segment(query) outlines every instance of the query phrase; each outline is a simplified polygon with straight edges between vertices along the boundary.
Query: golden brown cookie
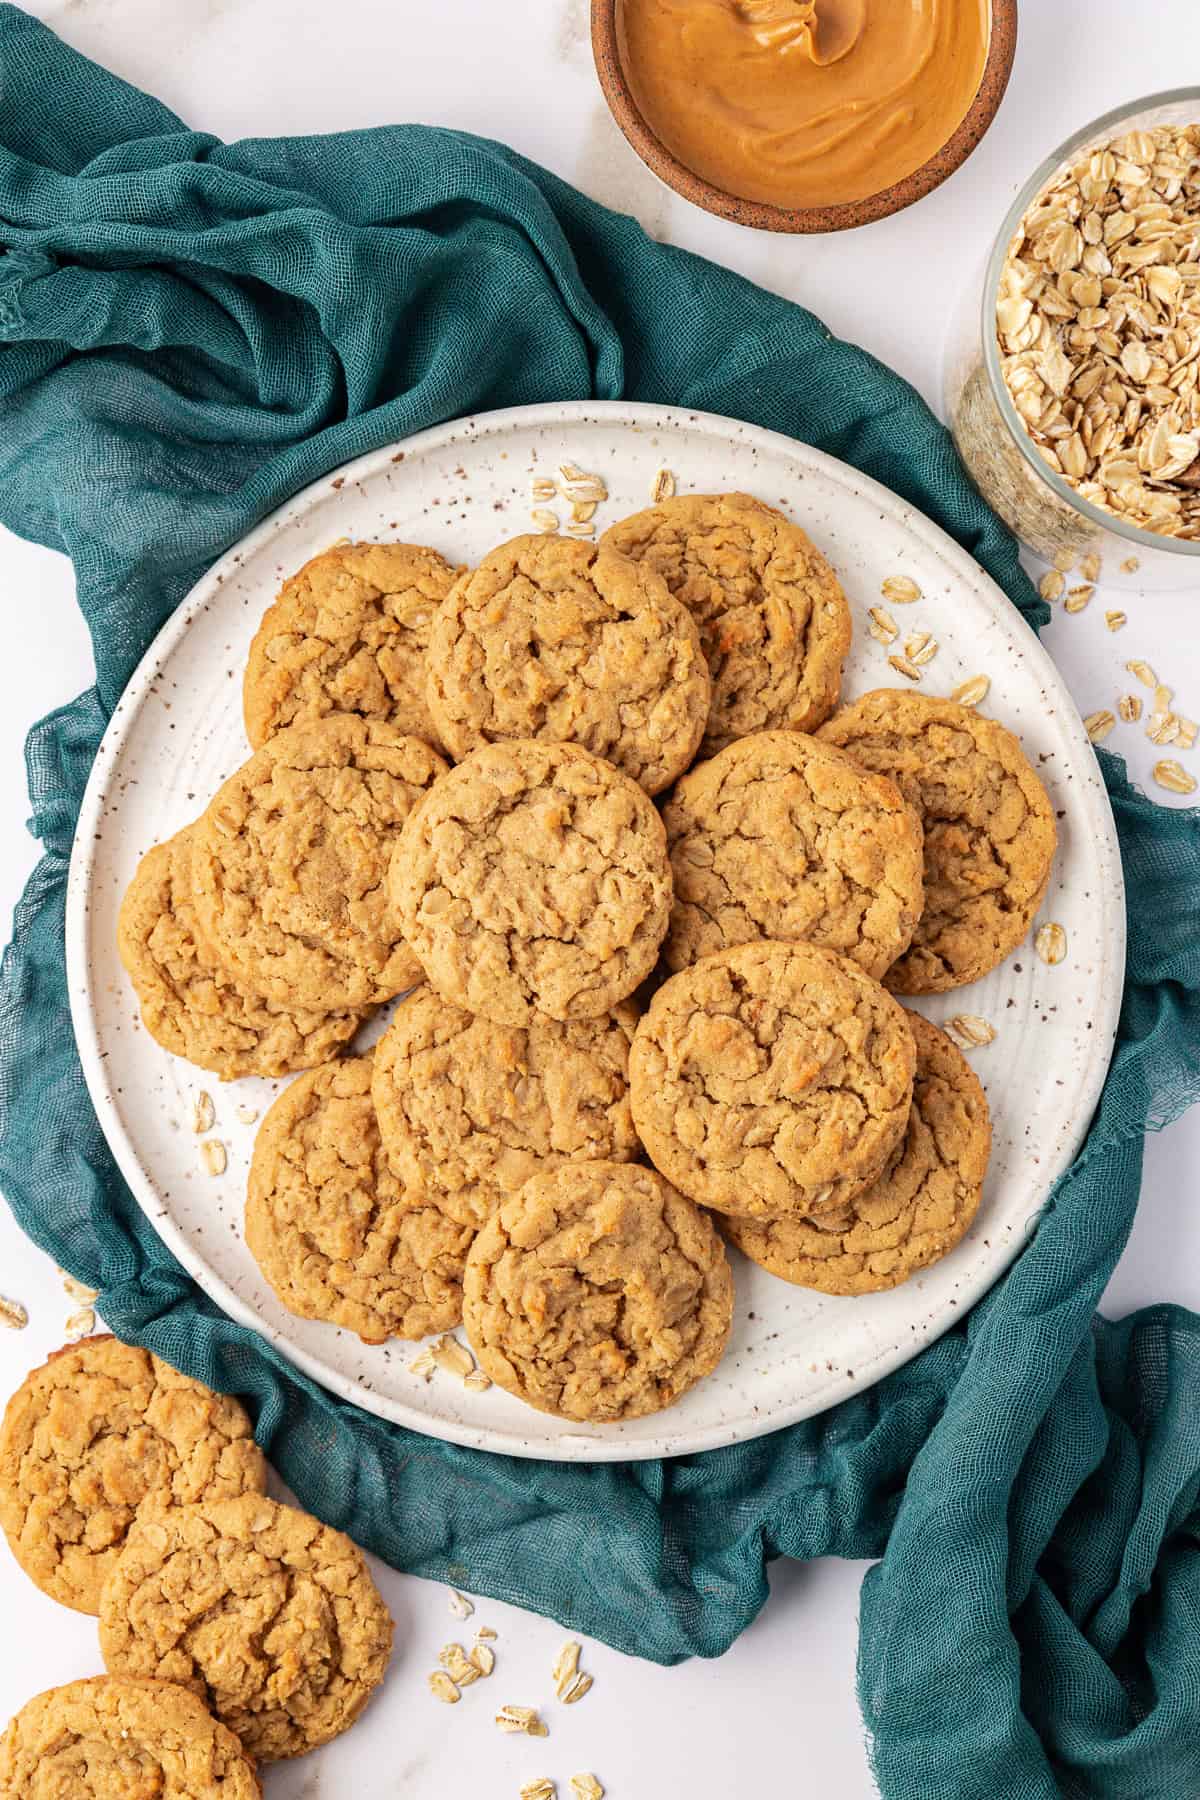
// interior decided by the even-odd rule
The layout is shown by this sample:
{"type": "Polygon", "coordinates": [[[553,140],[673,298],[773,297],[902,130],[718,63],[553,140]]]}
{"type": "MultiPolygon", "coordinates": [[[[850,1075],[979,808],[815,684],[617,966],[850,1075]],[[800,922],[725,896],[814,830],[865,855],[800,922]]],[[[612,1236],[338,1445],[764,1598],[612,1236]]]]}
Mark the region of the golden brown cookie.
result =
{"type": "Polygon", "coordinates": [[[173,1683],[97,1676],[48,1690],[28,1702],[9,1724],[0,1741],[0,1794],[7,1800],[157,1800],[261,1800],[261,1788],[253,1765],[234,1733],[213,1718],[197,1695],[173,1683]]]}
{"type": "Polygon", "coordinates": [[[525,1027],[500,1026],[445,1002],[425,985],[401,1004],[375,1052],[371,1093],[390,1166],[406,1192],[422,1195],[461,1224],[480,1227],[504,1198],[518,1191],[537,1170],[568,1160],[632,1161],[641,1154],[628,1101],[628,1053],[638,1014],[628,1003],[611,1015],[564,1023],[537,1016],[525,1027]]]}
{"type": "Polygon", "coordinates": [[[222,1498],[265,1489],[266,1466],[242,1404],[180,1374],[143,1349],[123,1344],[110,1336],[97,1336],[59,1351],[29,1375],[9,1401],[0,1430],[0,1521],[17,1562],[42,1590],[61,1603],[84,1613],[98,1613],[102,1588],[137,1517],[145,1512],[206,1498],[222,1498]]]}
{"type": "Polygon", "coordinates": [[[911,1098],[916,1049],[904,1010],[855,964],[833,952],[809,945],[756,942],[709,956],[664,983],[637,1028],[630,1063],[631,1099],[636,1127],[655,1164],[683,1193],[717,1210],[749,1217],[787,1217],[836,1210],[877,1178],[904,1134],[911,1098]]]}
{"type": "Polygon", "coordinates": [[[388,1167],[371,1099],[371,1056],[343,1060],[296,1079],[273,1104],[258,1130],[251,1163],[245,1221],[248,1248],[284,1306],[299,1317],[328,1321],[355,1331],[366,1343],[383,1343],[390,1337],[418,1338],[454,1327],[461,1317],[461,1279],[472,1231],[418,1196],[406,1193],[388,1167]]]}
{"type": "Polygon", "coordinates": [[[754,1220],[731,1217],[726,1222],[726,1234],[748,1257],[781,1279],[831,1295],[860,1295],[894,1288],[953,1249],[966,1233],[978,1209],[990,1153],[991,1131],[986,1095],[974,1073],[949,1038],[922,1017],[910,1012],[907,1017],[918,1049],[913,1101],[905,1136],[879,1180],[837,1212],[814,1218],[754,1220]]]}
{"type": "Polygon", "coordinates": [[[539,1013],[561,1020],[595,1017],[611,1011],[653,968],[669,915],[671,884],[662,820],[638,784],[579,746],[515,741],[478,750],[443,778],[407,820],[388,873],[391,899],[407,940],[436,991],[455,1005],[500,1023],[523,1026],[539,1013]]]}
{"type": "Polygon", "coordinates": [[[432,616],[460,573],[431,548],[401,542],[338,544],[314,558],[287,581],[266,613],[251,645],[244,677],[243,700],[247,737],[257,750],[278,730],[297,723],[312,723],[334,712],[351,713],[389,723],[440,748],[425,700],[426,652],[432,616]]]}
{"type": "Polygon", "coordinates": [[[529,739],[577,743],[614,763],[652,795],[664,789],[689,765],[704,733],[712,687],[695,623],[650,567],[584,541],[552,534],[517,537],[486,555],[475,571],[459,580],[439,609],[431,630],[427,700],[441,740],[457,759],[489,742],[529,739]]]}
{"type": "Polygon", "coordinates": [[[349,1538],[305,1513],[263,1497],[246,1497],[173,1509],[137,1523],[104,1590],[100,1621],[100,1649],[109,1674],[175,1682],[195,1692],[238,1738],[249,1755],[263,1761],[297,1756],[331,1740],[354,1723],[383,1679],[391,1651],[393,1624],[360,1550],[349,1538]]]}
{"type": "Polygon", "coordinates": [[[467,1263],[464,1314],[467,1335],[483,1370],[500,1386],[542,1411],[575,1420],[601,1423],[640,1417],[672,1404],[719,1363],[732,1327],[733,1283],[723,1245],[711,1221],[652,1170],[632,1164],[571,1162],[534,1176],[517,1195],[505,1200],[479,1234],[467,1263]]]}
{"type": "Polygon", "coordinates": [[[835,708],[840,690],[842,667],[852,637],[848,604],[832,568],[802,530],[780,512],[743,493],[677,496],[611,526],[599,542],[652,567],[695,618],[713,681],[712,703],[701,754],[711,756],[735,739],[765,729],[813,730],[835,708]]]}
{"type": "Polygon", "coordinates": [[[410,809],[448,766],[427,744],[382,722],[337,713],[314,725],[298,725],[279,732],[222,786],[192,833],[192,885],[200,928],[239,983],[278,1005],[328,1010],[361,1009],[391,997],[420,978],[420,967],[405,944],[385,899],[384,882],[388,861],[410,809]]]}
{"type": "Polygon", "coordinates": [[[822,740],[846,749],[860,763],[892,780],[923,819],[925,906],[910,948],[887,974],[887,987],[903,995],[943,991],[974,981],[999,964],[1023,939],[1046,891],[1056,844],[1056,823],[1047,793],[1011,732],[954,701],[885,688],[870,692],[840,711],[820,732],[822,740]]]}
{"type": "Polygon", "coordinates": [[[921,822],[891,782],[860,767],[849,756],[802,733],[772,731],[741,738],[679,781],[664,810],[674,882],[674,903],[664,954],[672,969],[680,970],[704,955],[757,939],[812,942],[841,952],[878,979],[910,942],[923,903],[921,822]]]}
{"type": "Polygon", "coordinates": [[[198,930],[190,883],[191,827],[144,855],[122,902],[118,925],[118,950],[141,1003],[141,1017],[149,1034],[167,1050],[228,1080],[250,1075],[276,1077],[324,1063],[337,1054],[362,1023],[362,1012],[296,1011],[262,999],[223,967],[198,930]]]}

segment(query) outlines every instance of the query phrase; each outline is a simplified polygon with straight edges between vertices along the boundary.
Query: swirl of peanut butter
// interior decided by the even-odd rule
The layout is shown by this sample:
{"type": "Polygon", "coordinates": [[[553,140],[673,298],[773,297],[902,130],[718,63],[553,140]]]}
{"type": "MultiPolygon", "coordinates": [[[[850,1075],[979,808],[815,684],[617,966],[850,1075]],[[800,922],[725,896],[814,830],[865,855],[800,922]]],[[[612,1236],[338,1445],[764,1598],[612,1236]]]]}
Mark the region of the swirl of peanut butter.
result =
{"type": "Polygon", "coordinates": [[[738,198],[790,208],[845,203],[867,198],[911,174],[940,150],[960,124],[979,88],[988,50],[990,0],[618,0],[618,38],[622,65],[641,116],[676,158],[707,181],[738,198]]]}

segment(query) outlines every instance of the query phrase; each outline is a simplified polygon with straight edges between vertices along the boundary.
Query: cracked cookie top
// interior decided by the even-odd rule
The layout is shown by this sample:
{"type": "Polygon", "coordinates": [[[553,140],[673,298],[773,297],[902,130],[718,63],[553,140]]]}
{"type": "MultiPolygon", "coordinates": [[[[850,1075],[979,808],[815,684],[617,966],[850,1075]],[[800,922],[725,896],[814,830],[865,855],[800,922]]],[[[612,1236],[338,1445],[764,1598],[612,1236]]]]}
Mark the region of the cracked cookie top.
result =
{"type": "Polygon", "coordinates": [[[672,970],[682,969],[702,956],[752,940],[809,941],[843,953],[878,979],[909,943],[923,904],[921,826],[891,781],[862,769],[850,756],[799,732],[771,731],[740,739],[686,775],[676,786],[664,810],[674,882],[674,902],[664,954],[672,970]]]}
{"type": "Polygon", "coordinates": [[[453,1328],[461,1318],[461,1279],[472,1231],[401,1186],[388,1167],[371,1098],[371,1056],[340,1060],[299,1078],[275,1101],[259,1128],[251,1163],[245,1221],[248,1248],[283,1304],[296,1315],[343,1325],[369,1343],[382,1343],[390,1337],[417,1338],[453,1328]]]}
{"type": "Polygon", "coordinates": [[[191,827],[144,855],[123,900],[118,923],[118,950],[139,998],[143,1023],[152,1037],[167,1050],[228,1080],[250,1075],[277,1077],[322,1063],[338,1052],[362,1023],[362,1013],[294,1010],[263,999],[222,966],[199,932],[190,883],[191,827]]]}
{"type": "Polygon", "coordinates": [[[720,1361],[732,1326],[733,1283],[724,1247],[710,1219],[654,1172],[640,1165],[574,1161],[532,1177],[517,1195],[504,1201],[477,1237],[468,1262],[463,1313],[467,1334],[481,1366],[494,1382],[540,1410],[576,1421],[606,1422],[639,1417],[671,1405],[720,1361]]]}
{"type": "Polygon", "coordinates": [[[9,1401],[0,1430],[0,1520],[16,1560],[42,1590],[61,1603],[84,1613],[98,1613],[101,1591],[138,1516],[147,1510],[264,1490],[266,1466],[242,1404],[180,1374],[144,1350],[101,1335],[63,1349],[30,1374],[9,1401]]]}
{"type": "Polygon", "coordinates": [[[460,579],[439,609],[431,630],[427,697],[439,737],[456,759],[489,742],[526,738],[579,744],[616,765],[652,795],[666,787],[690,764],[705,729],[712,686],[693,619],[650,568],[597,545],[561,536],[522,536],[488,553],[473,572],[460,579]]]}
{"type": "Polygon", "coordinates": [[[656,1166],[685,1194],[720,1211],[751,1217],[784,1217],[836,1210],[877,1178],[906,1131],[916,1051],[904,1010],[852,961],[811,945],[755,942],[709,956],[665,982],[636,1030],[630,1065],[631,1098],[636,1127],[656,1166]]]}
{"type": "Polygon", "coordinates": [[[337,713],[314,725],[296,725],[278,733],[221,787],[192,834],[192,884],[200,927],[240,983],[279,1005],[334,1010],[364,1008],[394,995],[420,978],[420,967],[403,941],[385,898],[385,877],[389,857],[412,806],[448,766],[426,743],[380,722],[337,713]]]}
{"type": "Polygon", "coordinates": [[[474,753],[439,780],[407,820],[391,862],[388,891],[406,938],[435,990],[450,1002],[501,1024],[523,1026],[540,1013],[563,1021],[609,1013],[653,968],[669,916],[671,881],[663,824],[652,802],[632,780],[579,746],[531,741],[489,746],[474,753]]]}
{"type": "Polygon", "coordinates": [[[250,745],[259,749],[276,731],[297,723],[312,723],[336,711],[385,721],[440,748],[425,697],[427,644],[434,613],[460,573],[432,549],[406,542],[337,544],[316,557],[285,582],[275,602],[268,609],[252,642],[244,675],[243,708],[250,745]]]}
{"type": "Polygon", "coordinates": [[[860,763],[893,781],[921,816],[924,830],[924,908],[910,947],[889,972],[886,985],[896,993],[915,994],[949,990],[978,979],[1000,963],[1023,939],[1046,891],[1056,845],[1056,825],[1049,797],[1014,736],[1000,725],[951,700],[888,689],[871,691],[840,711],[820,731],[821,740],[846,749],[860,763]]]}
{"type": "Polygon", "coordinates": [[[0,1792],[9,1800],[52,1800],[52,1796],[70,1796],[73,1800],[221,1800],[261,1800],[261,1788],[252,1763],[234,1733],[213,1718],[201,1700],[189,1690],[169,1683],[102,1676],[73,1682],[36,1695],[13,1718],[0,1740],[0,1792]]]}
{"type": "Polygon", "coordinates": [[[256,1760],[271,1760],[300,1755],[342,1733],[354,1722],[383,1678],[391,1651],[393,1624],[360,1551],[348,1537],[296,1509],[256,1496],[178,1508],[136,1525],[105,1589],[100,1620],[100,1648],[109,1673],[178,1683],[199,1695],[256,1760]]]}
{"type": "Polygon", "coordinates": [[[948,1253],[963,1238],[978,1210],[990,1153],[991,1131],[987,1101],[976,1075],[947,1036],[919,1015],[907,1013],[918,1051],[912,1108],[905,1136],[878,1180],[836,1212],[813,1218],[754,1220],[730,1217],[725,1224],[728,1237],[751,1259],[784,1280],[832,1295],[862,1295],[895,1287],[948,1253]]]}
{"type": "Polygon", "coordinates": [[[712,701],[701,754],[711,756],[736,738],[775,727],[809,732],[827,717],[837,703],[843,662],[852,640],[849,607],[833,570],[803,531],[778,511],[743,493],[677,496],[612,525],[599,542],[653,568],[696,620],[713,684],[712,701]]]}
{"type": "Polygon", "coordinates": [[[628,1057],[638,1013],[632,1005],[622,1005],[611,1015],[565,1023],[537,1016],[525,1027],[499,1025],[453,1006],[425,985],[401,1004],[375,1052],[371,1093],[392,1171],[407,1191],[425,1196],[458,1222],[478,1227],[538,1170],[565,1160],[634,1160],[640,1153],[628,1099],[628,1057]]]}

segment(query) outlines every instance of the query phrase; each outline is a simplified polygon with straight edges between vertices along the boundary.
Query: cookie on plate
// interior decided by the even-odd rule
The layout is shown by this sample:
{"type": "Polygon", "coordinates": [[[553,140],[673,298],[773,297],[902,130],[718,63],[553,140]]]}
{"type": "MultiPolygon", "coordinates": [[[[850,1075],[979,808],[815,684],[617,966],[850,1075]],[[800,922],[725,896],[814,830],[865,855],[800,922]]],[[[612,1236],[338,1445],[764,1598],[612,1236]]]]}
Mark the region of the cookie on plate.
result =
{"type": "Polygon", "coordinates": [[[102,1676],[76,1681],[38,1694],[14,1716],[0,1740],[0,1794],[11,1800],[140,1800],[261,1800],[261,1787],[252,1763],[234,1733],[213,1718],[201,1700],[185,1688],[166,1682],[102,1676]]]}
{"type": "Polygon", "coordinates": [[[623,1004],[611,1015],[565,1023],[538,1016],[522,1027],[500,1025],[458,1009],[424,985],[400,1005],[375,1051],[371,1094],[390,1166],[406,1192],[422,1195],[460,1223],[478,1227],[538,1170],[568,1160],[633,1161],[641,1153],[628,1098],[628,1054],[638,1014],[631,1004],[623,1004]]]}
{"type": "Polygon", "coordinates": [[[637,784],[580,746],[532,741],[490,746],[475,752],[444,777],[408,818],[389,868],[389,893],[405,936],[433,988],[446,1000],[498,1023],[524,1026],[539,1013],[564,1021],[609,1013],[653,968],[669,916],[671,881],[664,829],[656,808],[637,784]]]}
{"type": "Polygon", "coordinates": [[[258,1130],[251,1162],[245,1220],[248,1248],[283,1305],[296,1316],[341,1324],[370,1344],[449,1330],[461,1320],[461,1275],[473,1232],[418,1196],[407,1194],[388,1167],[371,1099],[371,1056],[342,1060],[298,1078],[274,1102],[258,1130]]]}
{"type": "Polygon", "coordinates": [[[150,1035],[165,1049],[228,1080],[251,1075],[276,1077],[321,1064],[337,1054],[362,1023],[362,1012],[297,1011],[262,999],[224,968],[199,931],[190,884],[191,827],[143,856],[123,900],[118,923],[118,950],[140,1001],[142,1021],[150,1035]]]}
{"type": "Polygon", "coordinates": [[[903,1008],[849,959],[811,945],[756,942],[709,956],[666,981],[636,1030],[629,1069],[635,1126],[656,1167],[686,1195],[719,1211],[757,1218],[806,1216],[838,1209],[878,1178],[904,1134],[911,1100],[916,1048],[903,1008]]]}
{"type": "Polygon", "coordinates": [[[842,665],[852,640],[849,608],[835,573],[803,531],[777,510],[743,493],[677,496],[612,525],[599,542],[651,567],[696,619],[713,683],[712,703],[701,753],[710,757],[734,739],[774,727],[810,731],[830,714],[839,699],[842,665]]]}
{"type": "Polygon", "coordinates": [[[305,1513],[258,1495],[173,1509],[136,1525],[104,1590],[100,1619],[100,1649],[109,1674],[175,1682],[198,1694],[255,1759],[265,1761],[301,1755],[349,1729],[383,1679],[392,1647],[393,1624],[361,1552],[349,1538],[305,1513]]]}
{"type": "Polygon", "coordinates": [[[534,1176],[517,1195],[504,1201],[477,1237],[468,1261],[464,1311],[465,1330],[481,1366],[495,1383],[544,1412],[579,1421],[606,1422],[642,1417],[672,1404],[719,1363],[732,1328],[733,1282],[724,1247],[710,1219],[652,1170],[633,1164],[571,1162],[534,1176]]]}
{"type": "Polygon", "coordinates": [[[727,1235],[748,1257],[781,1279],[831,1295],[860,1295],[894,1288],[953,1249],[967,1232],[979,1206],[991,1145],[989,1112],[982,1086],[960,1052],[940,1030],[911,1011],[907,1017],[916,1042],[917,1058],[912,1107],[905,1136],[879,1180],[837,1212],[810,1219],[751,1220],[732,1217],[726,1221],[727,1235]]]}
{"type": "Polygon", "coordinates": [[[917,994],[949,990],[976,980],[998,965],[1022,941],[1045,894],[1056,845],[1056,825],[1049,797],[1012,733],[952,700],[884,688],[870,692],[843,709],[820,730],[822,740],[847,750],[858,762],[893,781],[923,819],[925,906],[910,947],[887,974],[887,986],[896,993],[917,994]]]}
{"type": "Polygon", "coordinates": [[[384,889],[388,860],[410,809],[448,766],[425,742],[382,722],[337,713],[314,725],[296,725],[278,733],[222,786],[192,833],[192,884],[200,930],[240,983],[278,1005],[329,1011],[360,1009],[388,999],[420,979],[420,966],[406,946],[386,901],[384,889]]]}
{"type": "Polygon", "coordinates": [[[922,834],[919,819],[890,781],[863,769],[846,754],[803,733],[772,731],[743,737],[692,770],[676,786],[664,810],[675,899],[663,955],[673,970],[685,968],[702,956],[755,939],[812,942],[841,952],[878,979],[910,942],[922,905],[922,834]]]}
{"type": "Polygon", "coordinates": [[[652,795],[664,789],[691,763],[705,729],[712,689],[697,629],[685,607],[671,596],[652,569],[595,544],[557,535],[521,536],[487,554],[473,572],[459,580],[439,609],[430,633],[427,699],[440,739],[457,759],[490,742],[525,738],[577,743],[614,763],[652,795]]]}
{"type": "Polygon", "coordinates": [[[180,1374],[143,1349],[100,1335],[59,1351],[29,1375],[9,1401],[0,1430],[0,1521],[16,1560],[40,1588],[60,1603],[86,1613],[98,1613],[104,1584],[136,1519],[144,1512],[203,1499],[263,1491],[267,1467],[242,1404],[180,1374]]]}
{"type": "Polygon", "coordinates": [[[243,702],[247,737],[257,750],[279,729],[342,712],[383,720],[440,748],[425,699],[427,641],[434,613],[460,573],[431,548],[401,542],[338,544],[318,555],[285,582],[275,602],[268,609],[252,642],[244,675],[243,702]]]}

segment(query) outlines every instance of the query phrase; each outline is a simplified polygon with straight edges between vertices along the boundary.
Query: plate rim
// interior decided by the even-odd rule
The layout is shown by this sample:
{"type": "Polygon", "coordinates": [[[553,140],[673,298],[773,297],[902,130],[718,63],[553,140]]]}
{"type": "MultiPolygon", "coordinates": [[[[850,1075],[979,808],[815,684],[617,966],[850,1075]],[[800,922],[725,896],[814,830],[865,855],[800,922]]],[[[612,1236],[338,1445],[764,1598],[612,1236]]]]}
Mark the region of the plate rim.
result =
{"type": "Polygon", "coordinates": [[[1045,1197],[1011,1241],[1011,1254],[999,1268],[966,1284],[941,1320],[906,1344],[890,1345],[856,1369],[852,1383],[833,1377],[763,1422],[754,1414],[681,1434],[667,1430],[634,1444],[567,1429],[552,1446],[526,1440],[515,1431],[434,1419],[338,1370],[268,1323],[200,1257],[172,1218],[119,1118],[107,1083],[88,958],[88,927],[99,823],[111,777],[154,681],[195,618],[216,598],[228,575],[317,502],[330,503],[340,485],[373,476],[393,464],[397,455],[432,452],[467,437],[495,436],[520,428],[547,429],[598,422],[658,433],[686,427],[724,438],[731,436],[848,484],[891,516],[903,511],[905,529],[923,539],[957,574],[975,586],[1015,637],[1054,702],[1058,728],[1079,752],[1094,753],[1064,678],[1041,641],[993,577],[960,544],[915,505],[848,463],[788,435],[701,409],[598,399],[539,403],[465,415],[385,445],[328,470],[277,507],[210,565],[155,634],[116,703],[89,772],[70,854],[65,915],[65,947],[70,1016],[88,1093],[109,1149],[149,1224],[199,1287],[233,1322],[248,1328],[323,1390],[386,1421],[443,1441],[525,1460],[606,1463],[700,1454],[782,1430],[873,1387],[935,1342],[1008,1272],[1032,1235],[1049,1195],[1079,1152],[1108,1073],[1123,994],[1126,944],[1123,866],[1111,807],[1098,801],[1105,785],[1086,784],[1082,806],[1102,860],[1110,861],[1116,879],[1105,884],[1096,979],[1098,1015],[1091,1057],[1080,1078],[1075,1130],[1065,1134],[1045,1184],[1045,1197]]]}

